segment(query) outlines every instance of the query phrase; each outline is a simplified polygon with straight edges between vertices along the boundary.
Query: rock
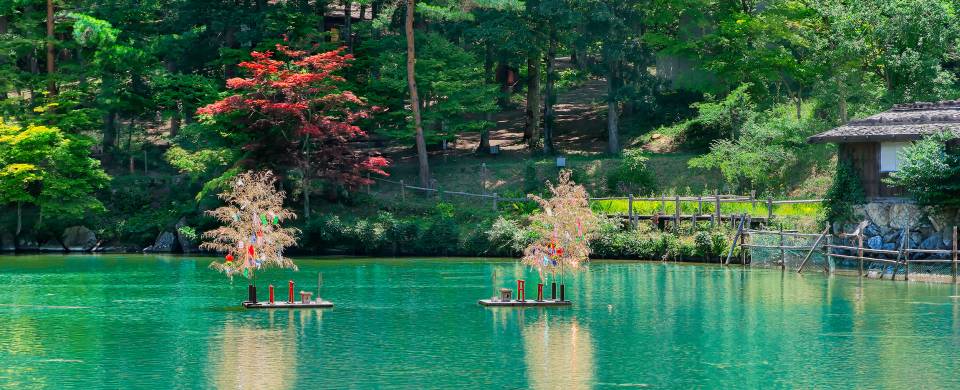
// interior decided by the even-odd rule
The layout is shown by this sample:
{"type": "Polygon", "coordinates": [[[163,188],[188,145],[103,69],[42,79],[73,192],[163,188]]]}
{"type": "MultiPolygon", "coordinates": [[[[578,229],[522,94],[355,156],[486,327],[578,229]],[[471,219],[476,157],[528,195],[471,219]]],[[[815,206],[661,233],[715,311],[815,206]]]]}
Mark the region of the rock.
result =
{"type": "Polygon", "coordinates": [[[890,223],[889,212],[890,208],[890,204],[873,202],[866,205],[865,204],[864,211],[866,215],[871,221],[877,225],[887,227],[890,223]]]}
{"type": "Polygon", "coordinates": [[[930,250],[935,249],[939,249],[941,239],[939,235],[933,235],[935,236],[930,236],[924,240],[920,244],[920,249],[926,249],[930,250]]]}
{"type": "Polygon", "coordinates": [[[30,251],[39,249],[39,245],[35,238],[29,236],[21,235],[18,239],[18,243],[17,248],[20,250],[25,250],[30,251]]]}
{"type": "Polygon", "coordinates": [[[62,252],[67,251],[62,244],[56,240],[51,239],[38,246],[38,250],[45,252],[62,252]]]}
{"type": "Polygon", "coordinates": [[[66,229],[65,230],[62,237],[63,246],[66,246],[69,251],[88,251],[94,248],[97,243],[97,239],[95,233],[91,230],[83,226],[74,226],[66,229]]]}
{"type": "Polygon", "coordinates": [[[168,253],[173,251],[176,241],[176,237],[173,233],[169,232],[161,232],[156,239],[154,245],[148,247],[143,249],[143,252],[148,253],[159,253],[163,252],[168,253]]]}
{"type": "Polygon", "coordinates": [[[189,238],[184,235],[181,231],[181,227],[187,227],[185,217],[181,217],[175,227],[176,229],[177,239],[184,253],[193,253],[198,251],[198,248],[195,242],[194,242],[189,238]]]}
{"type": "Polygon", "coordinates": [[[869,223],[864,229],[863,233],[868,236],[879,236],[881,233],[879,228],[876,224],[872,223],[869,223]]]}
{"type": "Polygon", "coordinates": [[[651,140],[657,140],[663,137],[663,135],[659,133],[653,133],[651,136],[651,140]]]}
{"type": "Polygon", "coordinates": [[[883,240],[881,236],[877,235],[874,235],[868,239],[867,243],[867,247],[871,249],[881,249],[883,245],[883,240]]]}
{"type": "Polygon", "coordinates": [[[890,230],[885,234],[883,236],[883,241],[885,242],[892,243],[896,244],[899,243],[901,235],[901,231],[897,230],[890,230]]]}
{"type": "Polygon", "coordinates": [[[900,229],[909,228],[917,224],[921,213],[920,209],[916,205],[907,203],[898,203],[890,206],[889,219],[889,223],[890,227],[900,229]]]}
{"type": "Polygon", "coordinates": [[[886,243],[881,246],[882,251],[883,250],[895,250],[896,248],[896,244],[894,243],[886,243]]]}
{"type": "Polygon", "coordinates": [[[6,231],[2,231],[0,234],[0,251],[13,251],[16,249],[14,243],[14,238],[11,232],[6,231]]]}

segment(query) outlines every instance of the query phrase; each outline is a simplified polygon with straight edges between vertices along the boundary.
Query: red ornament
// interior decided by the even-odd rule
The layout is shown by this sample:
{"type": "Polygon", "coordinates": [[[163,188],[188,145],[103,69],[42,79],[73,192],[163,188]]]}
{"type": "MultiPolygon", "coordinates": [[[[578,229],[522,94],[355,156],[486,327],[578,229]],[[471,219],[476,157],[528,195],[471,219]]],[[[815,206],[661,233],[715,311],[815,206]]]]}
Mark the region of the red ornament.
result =
{"type": "Polygon", "coordinates": [[[253,245],[249,245],[248,248],[248,252],[250,256],[253,256],[255,252],[254,251],[254,247],[253,245]]]}
{"type": "Polygon", "coordinates": [[[563,254],[563,248],[559,248],[557,249],[558,255],[562,256],[563,254]]]}
{"type": "Polygon", "coordinates": [[[228,254],[225,256],[226,262],[231,262],[235,259],[234,258],[232,254],[228,254]]]}

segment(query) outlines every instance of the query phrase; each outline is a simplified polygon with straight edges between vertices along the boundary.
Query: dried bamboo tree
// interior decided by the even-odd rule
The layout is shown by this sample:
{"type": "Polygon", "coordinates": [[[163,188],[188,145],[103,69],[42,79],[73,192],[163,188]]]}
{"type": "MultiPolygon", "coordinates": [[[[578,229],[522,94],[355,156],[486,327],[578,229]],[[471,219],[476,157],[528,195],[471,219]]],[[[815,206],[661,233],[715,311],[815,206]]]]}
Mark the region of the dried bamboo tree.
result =
{"type": "Polygon", "coordinates": [[[296,245],[296,237],[299,233],[298,229],[281,227],[280,223],[297,217],[294,213],[283,207],[285,193],[276,189],[276,178],[271,171],[249,171],[239,175],[231,181],[233,186],[219,195],[226,205],[206,212],[221,222],[222,227],[202,233],[206,240],[200,246],[201,248],[227,254],[223,261],[215,261],[210,264],[210,268],[220,271],[232,278],[236,273],[252,279],[256,270],[267,267],[298,269],[293,261],[283,256],[283,249],[296,245]]]}
{"type": "Polygon", "coordinates": [[[533,195],[527,195],[541,206],[542,212],[531,216],[531,226],[539,238],[525,249],[522,263],[537,269],[543,281],[547,274],[554,276],[567,270],[572,271],[580,269],[589,259],[589,241],[598,225],[598,219],[591,210],[589,204],[589,196],[584,187],[575,183],[570,180],[571,173],[568,169],[560,172],[558,183],[554,185],[548,181],[547,184],[552,196],[546,199],[533,195]]]}

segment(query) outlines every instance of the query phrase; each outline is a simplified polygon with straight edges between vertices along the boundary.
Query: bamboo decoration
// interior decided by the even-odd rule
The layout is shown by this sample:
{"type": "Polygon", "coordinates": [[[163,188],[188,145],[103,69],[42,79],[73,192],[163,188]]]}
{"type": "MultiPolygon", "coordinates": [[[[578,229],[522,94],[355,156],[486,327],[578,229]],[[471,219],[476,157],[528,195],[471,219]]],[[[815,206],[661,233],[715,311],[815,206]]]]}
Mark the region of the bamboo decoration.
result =
{"type": "Polygon", "coordinates": [[[298,269],[292,260],[283,256],[283,249],[296,245],[296,236],[300,230],[293,228],[281,228],[281,222],[296,218],[295,213],[283,208],[284,192],[276,189],[276,177],[269,171],[248,171],[237,176],[232,182],[232,186],[218,196],[227,204],[207,213],[222,223],[219,228],[202,233],[206,240],[200,246],[201,248],[227,254],[223,261],[215,261],[210,264],[210,268],[220,271],[232,278],[236,273],[252,280],[256,270],[267,267],[298,269]]]}
{"type": "Polygon", "coordinates": [[[579,270],[589,259],[589,241],[598,225],[598,220],[589,207],[588,194],[583,186],[570,181],[570,170],[562,170],[557,185],[547,182],[552,197],[546,199],[533,195],[527,195],[541,206],[542,212],[530,217],[532,228],[539,238],[524,250],[522,263],[538,270],[541,280],[545,280],[546,274],[555,275],[560,274],[567,270],[579,270]]]}

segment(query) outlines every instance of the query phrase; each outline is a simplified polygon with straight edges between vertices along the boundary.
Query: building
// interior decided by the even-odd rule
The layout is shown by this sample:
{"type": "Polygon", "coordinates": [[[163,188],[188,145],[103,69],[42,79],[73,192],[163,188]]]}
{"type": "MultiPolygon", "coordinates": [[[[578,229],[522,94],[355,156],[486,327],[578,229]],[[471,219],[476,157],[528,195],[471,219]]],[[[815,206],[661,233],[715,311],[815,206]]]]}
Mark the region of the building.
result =
{"type": "Polygon", "coordinates": [[[885,184],[882,179],[899,169],[899,151],[910,142],[938,132],[949,131],[960,137],[960,100],[931,103],[923,102],[896,105],[890,110],[863,119],[851,121],[844,125],[808,138],[809,143],[838,143],[838,160],[849,162],[858,173],[865,195],[869,201],[883,200],[887,198],[899,198],[904,194],[902,190],[885,184]]]}

